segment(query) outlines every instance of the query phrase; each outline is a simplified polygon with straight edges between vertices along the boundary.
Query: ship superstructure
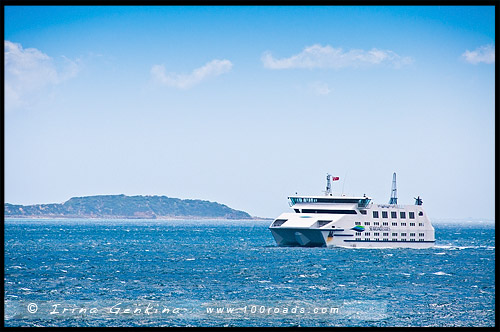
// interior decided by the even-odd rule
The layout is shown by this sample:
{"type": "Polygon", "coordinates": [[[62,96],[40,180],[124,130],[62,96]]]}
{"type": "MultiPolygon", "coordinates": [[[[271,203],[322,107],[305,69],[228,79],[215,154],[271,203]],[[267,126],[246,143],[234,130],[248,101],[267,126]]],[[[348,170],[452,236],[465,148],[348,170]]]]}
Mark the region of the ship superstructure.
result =
{"type": "Polygon", "coordinates": [[[415,200],[415,205],[397,205],[396,188],[396,172],[393,176],[393,184],[389,204],[375,204],[369,196],[333,196],[331,192],[331,179],[339,180],[327,173],[327,184],[325,195],[313,196],[295,195],[288,197],[289,203],[294,212],[284,213],[274,220],[269,228],[278,246],[328,246],[354,248],[383,248],[387,247],[400,248],[425,248],[432,247],[435,242],[434,229],[422,206],[422,200],[419,195],[415,200]]]}

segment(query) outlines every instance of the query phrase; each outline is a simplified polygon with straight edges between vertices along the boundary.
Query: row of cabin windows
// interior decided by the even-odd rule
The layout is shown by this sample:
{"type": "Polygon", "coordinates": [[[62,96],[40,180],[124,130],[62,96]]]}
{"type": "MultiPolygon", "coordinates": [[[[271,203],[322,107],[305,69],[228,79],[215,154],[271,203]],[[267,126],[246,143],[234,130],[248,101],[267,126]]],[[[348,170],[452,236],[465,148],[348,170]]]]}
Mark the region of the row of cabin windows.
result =
{"type": "MultiPolygon", "coordinates": [[[[406,212],[404,211],[400,211],[400,219],[406,219],[406,212]]],[[[397,217],[397,212],[395,211],[391,211],[391,217],[392,219],[396,219],[397,217]]],[[[373,218],[379,218],[379,211],[372,211],[373,215],[373,218]]],[[[415,213],[413,212],[408,212],[409,218],[410,219],[415,219],[415,213]]],[[[381,211],[382,213],[382,218],[388,218],[388,211],[381,211]]],[[[418,216],[423,216],[423,212],[421,211],[420,210],[418,216]]]]}
{"type": "MultiPolygon", "coordinates": [[[[387,222],[382,222],[382,226],[389,226],[389,223],[387,222]]],[[[371,222],[364,222],[365,227],[366,226],[370,226],[371,224],[371,222]]],[[[381,224],[378,222],[373,222],[374,227],[375,226],[379,226],[381,224]]],[[[401,221],[400,226],[407,226],[407,224],[406,222],[402,222],[401,221]]],[[[398,226],[398,223],[396,222],[392,222],[392,226],[398,226]]],[[[412,222],[413,223],[409,223],[409,226],[416,226],[416,223],[412,222]]],[[[421,222],[417,225],[421,226],[424,226],[424,223],[421,222]]],[[[361,225],[361,222],[355,222],[355,225],[361,225]]]]}
{"type": "MultiPolygon", "coordinates": [[[[365,238],[363,239],[359,238],[355,238],[356,241],[371,241],[371,239],[369,238],[365,238]]],[[[384,238],[383,237],[382,242],[387,242],[390,240],[386,238],[384,238]]],[[[416,242],[416,239],[409,239],[409,242],[416,242]]],[[[379,241],[382,239],[378,238],[375,238],[374,241],[379,241]]],[[[418,239],[419,243],[420,242],[426,241],[423,239],[418,239]]],[[[405,239],[398,240],[404,242],[407,242],[407,240],[405,239]]],[[[391,241],[398,241],[397,239],[391,239],[391,241]]]]}
{"type": "MultiPolygon", "coordinates": [[[[365,233],[360,232],[356,232],[356,234],[354,235],[359,236],[363,235],[366,237],[371,235],[371,233],[369,232],[363,232],[365,233]]],[[[375,232],[374,231],[373,236],[380,236],[380,234],[379,232],[375,232]]],[[[418,237],[422,237],[426,235],[423,233],[418,233],[418,237]]],[[[416,236],[416,233],[409,233],[409,236],[414,237],[412,236],[416,236]]],[[[382,233],[382,236],[389,236],[389,233],[382,233]]],[[[392,233],[392,235],[393,237],[398,236],[398,233],[392,233]]],[[[406,233],[401,233],[400,236],[405,236],[408,234],[406,233]]]]}

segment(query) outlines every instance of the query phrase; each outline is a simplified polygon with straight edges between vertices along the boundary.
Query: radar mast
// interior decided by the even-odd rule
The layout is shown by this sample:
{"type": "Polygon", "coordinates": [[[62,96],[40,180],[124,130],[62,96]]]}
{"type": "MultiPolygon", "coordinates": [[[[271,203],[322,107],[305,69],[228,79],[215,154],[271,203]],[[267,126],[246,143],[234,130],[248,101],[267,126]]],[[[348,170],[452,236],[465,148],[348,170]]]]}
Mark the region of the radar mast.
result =
{"type": "Polygon", "coordinates": [[[332,176],[331,174],[327,173],[326,180],[327,178],[327,183],[325,193],[326,196],[332,196],[331,187],[331,181],[338,181],[339,179],[339,177],[332,176]]]}
{"type": "Polygon", "coordinates": [[[331,196],[331,174],[327,173],[326,180],[327,178],[327,183],[325,193],[326,196],[331,196]]]}

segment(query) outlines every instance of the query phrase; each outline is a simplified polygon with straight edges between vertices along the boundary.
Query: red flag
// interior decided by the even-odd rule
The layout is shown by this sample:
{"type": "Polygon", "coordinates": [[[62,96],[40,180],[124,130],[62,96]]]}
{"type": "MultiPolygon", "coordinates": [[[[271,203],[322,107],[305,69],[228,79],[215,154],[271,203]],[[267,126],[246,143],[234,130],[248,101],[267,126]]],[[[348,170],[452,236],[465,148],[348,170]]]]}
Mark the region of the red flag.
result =
{"type": "Polygon", "coordinates": [[[334,177],[333,176],[332,181],[336,181],[339,180],[339,177],[334,177]]]}

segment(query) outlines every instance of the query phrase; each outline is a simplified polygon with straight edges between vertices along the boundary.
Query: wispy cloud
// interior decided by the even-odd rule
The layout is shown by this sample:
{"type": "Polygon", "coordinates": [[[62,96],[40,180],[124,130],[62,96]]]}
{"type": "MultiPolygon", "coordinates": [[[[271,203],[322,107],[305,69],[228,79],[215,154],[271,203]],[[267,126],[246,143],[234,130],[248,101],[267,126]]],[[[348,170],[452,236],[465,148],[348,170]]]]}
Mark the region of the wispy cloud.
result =
{"type": "Polygon", "coordinates": [[[308,87],[309,91],[316,95],[320,96],[324,96],[329,94],[333,91],[332,90],[328,85],[327,83],[317,81],[315,82],[309,83],[308,87]]]}
{"type": "Polygon", "coordinates": [[[33,48],[28,48],[24,49],[21,44],[5,40],[4,42],[5,76],[5,106],[6,110],[22,107],[34,102],[33,98],[41,92],[46,87],[59,84],[77,75],[79,69],[79,65],[77,61],[73,61],[63,56],[59,59],[55,60],[37,49],[33,48]]]}
{"type": "Polygon", "coordinates": [[[290,57],[278,59],[274,58],[270,52],[265,52],[261,59],[265,67],[270,69],[313,68],[329,68],[338,69],[346,67],[357,67],[371,65],[378,65],[385,64],[398,68],[402,66],[413,62],[412,57],[403,57],[390,50],[383,50],[375,49],[367,50],[356,49],[345,51],[341,48],[334,48],[328,45],[326,47],[316,44],[307,47],[301,52],[290,57]]]}
{"type": "Polygon", "coordinates": [[[165,65],[154,65],[151,70],[151,74],[154,79],[163,84],[169,86],[184,89],[190,88],[209,78],[218,76],[228,72],[232,69],[233,64],[228,60],[219,60],[215,59],[207,63],[203,66],[195,69],[189,74],[166,73],[165,65]]]}
{"type": "Polygon", "coordinates": [[[473,64],[477,64],[482,62],[487,64],[491,64],[495,63],[495,49],[494,45],[484,45],[479,47],[472,51],[466,50],[461,56],[468,62],[473,64]]]}

